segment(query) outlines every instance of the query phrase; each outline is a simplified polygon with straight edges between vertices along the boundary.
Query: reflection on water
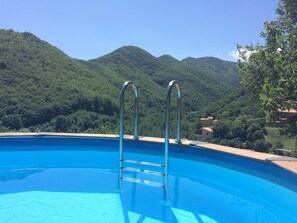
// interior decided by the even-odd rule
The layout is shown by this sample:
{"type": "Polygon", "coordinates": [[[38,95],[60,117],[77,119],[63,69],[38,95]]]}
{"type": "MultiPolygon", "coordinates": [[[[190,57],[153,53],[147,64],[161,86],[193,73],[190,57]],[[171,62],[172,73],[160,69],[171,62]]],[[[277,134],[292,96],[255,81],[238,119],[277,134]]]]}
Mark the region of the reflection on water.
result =
{"type": "MultiPolygon", "coordinates": [[[[120,193],[117,188],[118,173],[117,168],[117,152],[75,151],[61,152],[57,151],[13,152],[7,152],[1,152],[0,161],[0,222],[72,222],[158,222],[174,222],[185,223],[189,222],[208,223],[223,223],[238,222],[242,223],[287,222],[293,223],[297,221],[296,193],[264,179],[220,166],[206,162],[171,158],[169,181],[169,204],[162,202],[163,196],[163,189],[125,182],[123,182],[123,189],[120,193]]],[[[158,159],[154,162],[162,162],[162,158],[149,155],[144,156],[131,152],[129,159],[143,160],[158,159]]],[[[141,173],[134,173],[134,177],[155,181],[162,182],[162,178],[157,179],[157,176],[145,176],[141,173]]]]}
{"type": "MultiPolygon", "coordinates": [[[[191,178],[182,176],[169,177],[169,205],[165,205],[161,202],[163,197],[163,191],[158,188],[124,182],[123,189],[120,193],[117,189],[117,171],[108,169],[51,168],[37,171],[31,170],[18,170],[18,178],[0,181],[0,216],[1,222],[69,222],[123,222],[127,223],[138,222],[174,222],[185,223],[189,222],[200,223],[221,223],[238,222],[242,223],[263,222],[297,222],[296,211],[290,200],[286,200],[287,206],[277,206],[278,198],[260,199],[255,195],[264,191],[249,194],[239,188],[235,189],[213,182],[208,179],[191,178]]],[[[291,196],[292,201],[296,201],[296,194],[285,191],[277,190],[273,193],[281,194],[285,197],[291,196]]]]}
{"type": "Polygon", "coordinates": [[[0,181],[18,180],[24,179],[25,178],[33,174],[35,174],[45,170],[46,169],[40,168],[23,168],[19,169],[7,169],[5,170],[1,169],[0,172],[0,181]]]}
{"type": "Polygon", "coordinates": [[[57,222],[62,223],[67,222],[71,223],[80,222],[124,222],[123,212],[121,205],[120,196],[117,194],[105,193],[107,194],[98,193],[58,192],[36,191],[29,191],[18,193],[1,195],[0,204],[0,216],[1,222],[20,222],[24,223],[45,222],[57,222]]]}

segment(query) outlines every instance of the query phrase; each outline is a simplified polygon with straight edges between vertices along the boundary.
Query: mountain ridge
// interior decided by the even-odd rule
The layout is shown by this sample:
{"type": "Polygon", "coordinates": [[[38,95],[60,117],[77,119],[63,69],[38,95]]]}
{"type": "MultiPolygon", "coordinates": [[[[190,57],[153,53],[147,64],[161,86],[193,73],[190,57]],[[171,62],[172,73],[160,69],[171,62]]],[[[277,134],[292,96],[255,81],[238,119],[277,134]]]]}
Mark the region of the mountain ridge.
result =
{"type": "MultiPolygon", "coordinates": [[[[118,132],[119,92],[122,85],[126,80],[132,80],[139,88],[141,100],[140,134],[163,137],[165,100],[165,92],[167,84],[174,79],[178,80],[182,88],[183,102],[183,111],[184,135],[191,130],[191,113],[200,111],[210,103],[233,91],[237,87],[218,81],[213,74],[205,72],[167,55],[156,57],[141,48],[133,46],[124,46],[104,56],[87,61],[75,59],[70,57],[62,51],[28,32],[20,33],[9,30],[0,30],[0,65],[0,97],[0,127],[2,131],[17,130],[24,128],[34,131],[38,130],[47,131],[89,132],[114,133],[118,132]]],[[[133,126],[132,121],[133,97],[130,91],[126,96],[127,104],[127,132],[132,131],[133,126]]],[[[175,106],[173,97],[173,109],[175,106]]]]}
{"type": "Polygon", "coordinates": [[[240,87],[240,83],[238,74],[238,70],[237,63],[228,61],[225,61],[218,58],[212,57],[204,57],[198,58],[188,57],[184,59],[183,58],[182,62],[188,65],[201,71],[207,69],[207,72],[214,76],[216,79],[224,83],[232,85],[235,87],[240,87]]]}

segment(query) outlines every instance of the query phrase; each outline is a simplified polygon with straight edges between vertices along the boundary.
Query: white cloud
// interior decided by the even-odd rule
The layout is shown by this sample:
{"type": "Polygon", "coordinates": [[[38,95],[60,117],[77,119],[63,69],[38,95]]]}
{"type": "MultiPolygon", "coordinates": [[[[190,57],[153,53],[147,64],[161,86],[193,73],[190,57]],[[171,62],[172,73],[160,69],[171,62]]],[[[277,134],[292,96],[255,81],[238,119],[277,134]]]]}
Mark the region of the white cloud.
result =
{"type": "Polygon", "coordinates": [[[254,53],[258,51],[252,51],[246,48],[241,48],[239,53],[239,51],[237,50],[233,50],[228,53],[230,57],[231,56],[234,60],[238,61],[237,60],[241,59],[241,60],[243,59],[240,55],[240,51],[241,53],[243,53],[244,54],[247,60],[248,60],[248,58],[254,53]]]}
{"type": "Polygon", "coordinates": [[[231,56],[234,60],[238,61],[236,60],[240,59],[239,51],[233,50],[228,53],[230,57],[231,56]]]}

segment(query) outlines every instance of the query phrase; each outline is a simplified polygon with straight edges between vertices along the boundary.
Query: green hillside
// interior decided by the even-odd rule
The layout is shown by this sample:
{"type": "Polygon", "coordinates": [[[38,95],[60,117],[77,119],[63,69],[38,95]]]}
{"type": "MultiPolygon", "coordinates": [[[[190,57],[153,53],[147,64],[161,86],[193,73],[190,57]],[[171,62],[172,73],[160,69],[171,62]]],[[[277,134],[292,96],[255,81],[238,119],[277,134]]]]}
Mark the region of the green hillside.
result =
{"type": "Polygon", "coordinates": [[[185,111],[195,111],[200,110],[210,102],[214,101],[233,90],[234,88],[229,85],[220,83],[208,73],[203,73],[184,65],[183,63],[169,56],[164,56],[157,58],[151,55],[145,51],[139,48],[131,46],[127,46],[119,49],[106,56],[90,61],[94,66],[100,67],[104,66],[107,67],[120,76],[126,79],[134,80],[143,91],[144,96],[149,96],[147,100],[153,99],[150,103],[154,103],[155,99],[164,101],[165,93],[166,88],[170,80],[178,80],[182,87],[183,95],[183,107],[185,111]]]}
{"type": "Polygon", "coordinates": [[[252,116],[256,117],[260,113],[262,112],[258,109],[260,109],[260,105],[258,103],[256,98],[249,92],[244,89],[239,89],[219,99],[215,102],[211,103],[204,109],[202,114],[206,117],[209,116],[213,116],[218,119],[233,119],[239,116],[252,116]]]}
{"type": "Polygon", "coordinates": [[[265,122],[265,115],[256,97],[250,92],[243,89],[239,89],[220,99],[206,107],[202,113],[202,117],[207,117],[212,116],[219,121],[212,123],[204,123],[200,121],[196,122],[196,126],[209,125],[214,125],[214,136],[211,142],[228,146],[253,149],[257,151],[274,153],[288,155],[296,156],[295,149],[295,138],[289,137],[280,133],[281,128],[277,127],[271,127],[271,125],[265,122]],[[276,148],[281,149],[285,149],[283,154],[281,151],[275,151],[276,148]],[[292,152],[286,152],[290,150],[292,152]]]}
{"type": "MultiPolygon", "coordinates": [[[[271,143],[273,148],[277,148],[294,151],[295,149],[295,138],[290,138],[280,134],[280,128],[266,127],[267,134],[265,137],[268,142],[271,143]],[[278,146],[281,145],[283,146],[278,146]],[[280,148],[281,147],[283,148],[280,148]]],[[[287,154],[285,155],[289,155],[291,154],[287,154]]]]}
{"type": "Polygon", "coordinates": [[[11,31],[0,31],[0,60],[4,65],[0,71],[0,81],[1,85],[0,92],[1,97],[0,104],[0,114],[2,118],[2,125],[11,130],[17,130],[21,127],[28,128],[49,122],[53,119],[60,115],[68,115],[80,110],[90,111],[112,116],[119,111],[116,100],[118,87],[110,84],[104,76],[104,72],[98,69],[97,72],[90,70],[88,66],[67,56],[61,51],[29,33],[18,33],[11,31]],[[102,92],[110,92],[102,96],[102,92]]]}
{"type": "MultiPolygon", "coordinates": [[[[183,101],[183,137],[191,128],[191,113],[201,112],[207,105],[232,92],[236,88],[228,83],[222,83],[211,73],[206,69],[198,69],[166,55],[158,58],[139,48],[131,46],[123,47],[105,56],[89,61],[78,60],[71,58],[55,47],[27,32],[20,33],[9,30],[0,30],[0,103],[1,131],[8,131],[13,130],[80,132],[118,133],[119,94],[122,84],[127,80],[133,80],[139,89],[140,97],[140,135],[163,136],[164,128],[165,93],[167,84],[174,79],[179,81],[182,89],[183,101]]],[[[128,90],[126,99],[127,129],[128,133],[132,133],[133,93],[128,90]]],[[[175,95],[173,91],[173,110],[175,106],[175,95]]]]}
{"type": "Polygon", "coordinates": [[[225,83],[238,87],[240,86],[237,63],[224,61],[217,58],[210,57],[196,58],[188,57],[181,61],[188,65],[202,72],[208,73],[221,82],[225,83]]]}

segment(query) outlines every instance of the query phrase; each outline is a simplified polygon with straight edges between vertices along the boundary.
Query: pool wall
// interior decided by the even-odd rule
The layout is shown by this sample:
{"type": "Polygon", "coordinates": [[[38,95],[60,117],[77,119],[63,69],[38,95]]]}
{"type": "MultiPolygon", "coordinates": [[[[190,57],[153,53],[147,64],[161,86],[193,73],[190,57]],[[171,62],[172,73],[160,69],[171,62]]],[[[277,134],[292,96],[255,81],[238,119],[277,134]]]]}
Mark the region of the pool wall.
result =
{"type": "MultiPolygon", "coordinates": [[[[297,175],[294,169],[297,164],[297,161],[281,161],[288,162],[294,167],[288,169],[269,161],[263,157],[283,158],[283,157],[270,154],[261,153],[249,150],[245,150],[226,147],[218,146],[217,150],[213,148],[213,144],[184,140],[182,146],[175,143],[172,139],[169,150],[170,158],[181,158],[190,160],[204,162],[213,163],[213,165],[219,165],[233,170],[242,172],[266,179],[291,189],[297,192],[297,175]],[[237,149],[236,153],[232,152],[237,149]]],[[[0,144],[0,151],[31,151],[54,150],[64,150],[79,151],[82,144],[88,143],[89,147],[86,149],[90,151],[98,150],[102,150],[113,152],[118,152],[118,137],[115,135],[79,134],[51,133],[1,133],[0,144]],[[86,140],[81,141],[82,137],[86,140]],[[72,140],[67,140],[68,137],[72,140]]],[[[127,148],[126,152],[133,153],[144,153],[159,156],[161,160],[164,152],[164,144],[160,138],[142,137],[138,141],[130,140],[133,136],[127,136],[124,143],[127,148]],[[141,142],[141,147],[138,143],[141,142]]],[[[98,160],[93,160],[89,158],[85,160],[78,155],[77,159],[70,160],[77,160],[77,163],[69,163],[69,160],[64,157],[58,157],[53,152],[46,155],[51,161],[46,165],[57,166],[70,166],[74,167],[80,165],[92,168],[94,166],[98,167],[98,160]]],[[[34,160],[26,160],[25,153],[15,158],[15,161],[23,166],[30,167],[30,166],[49,167],[43,165],[42,159],[42,155],[34,160]]],[[[102,161],[101,166],[113,168],[118,166],[118,156],[111,154],[102,161]]],[[[184,171],[185,167],[176,166],[169,171],[180,172],[184,171]]],[[[0,157],[2,166],[11,168],[7,162],[0,157]]]]}
{"type": "MultiPolygon", "coordinates": [[[[266,153],[262,153],[251,150],[245,149],[241,149],[224,146],[208,143],[186,140],[188,139],[182,139],[182,145],[194,145],[208,150],[212,150],[218,152],[230,154],[236,156],[259,160],[271,163],[287,170],[296,174],[297,174],[297,158],[291,158],[285,159],[281,156],[266,153]]],[[[92,134],[70,133],[55,133],[41,132],[35,133],[29,132],[31,133],[17,132],[7,132],[5,133],[0,133],[0,137],[5,137],[28,136],[57,136],[74,137],[103,138],[118,139],[118,135],[114,134],[92,134]]],[[[139,141],[151,142],[156,143],[164,143],[164,138],[146,137],[140,136],[139,141]]],[[[125,139],[133,140],[133,136],[129,135],[125,135],[125,139]]],[[[174,139],[170,139],[170,144],[176,144],[174,139]]]]}

